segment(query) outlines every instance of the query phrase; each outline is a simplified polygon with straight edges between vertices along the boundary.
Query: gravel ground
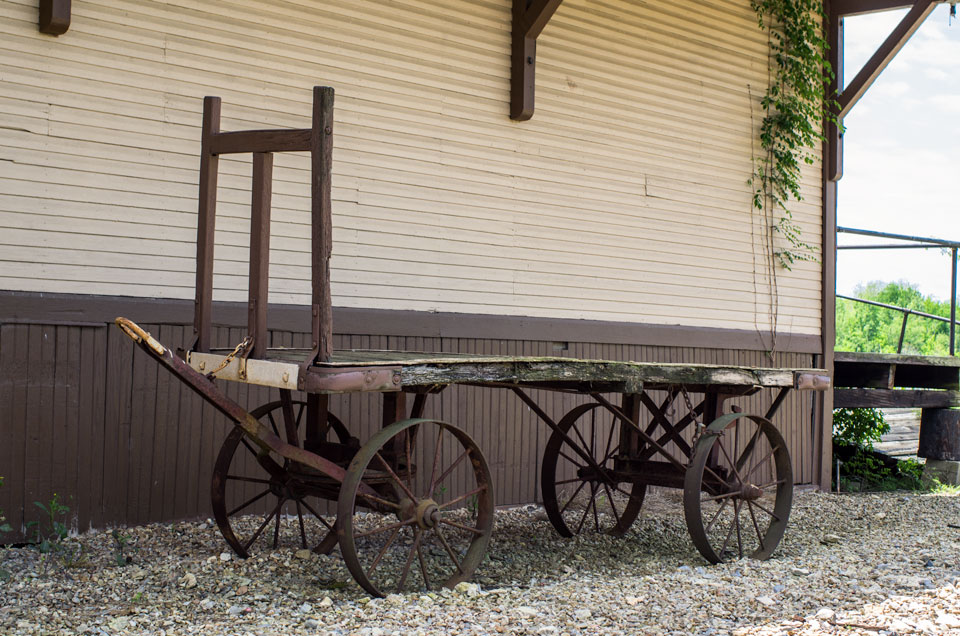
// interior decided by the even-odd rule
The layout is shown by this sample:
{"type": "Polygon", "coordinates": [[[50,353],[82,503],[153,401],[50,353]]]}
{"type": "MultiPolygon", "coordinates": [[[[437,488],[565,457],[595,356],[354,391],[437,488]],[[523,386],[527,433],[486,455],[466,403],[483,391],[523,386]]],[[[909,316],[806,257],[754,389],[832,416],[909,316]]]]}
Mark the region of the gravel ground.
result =
{"type": "Polygon", "coordinates": [[[960,497],[896,493],[875,495],[797,494],[789,529],[775,556],[766,562],[744,560],[708,567],[692,547],[685,528],[678,493],[650,495],[639,520],[625,538],[591,535],[567,541],[557,537],[538,506],[499,511],[489,555],[472,582],[453,590],[371,599],[352,582],[337,553],[321,557],[290,546],[242,561],[229,556],[216,529],[199,522],[154,525],[121,530],[130,539],[124,551],[131,563],[119,566],[111,533],[88,533],[67,543],[84,548],[81,563],[65,568],[61,559],[30,549],[0,549],[0,569],[7,571],[0,588],[0,634],[264,634],[354,634],[372,636],[455,633],[556,634],[960,634],[960,497]]]}

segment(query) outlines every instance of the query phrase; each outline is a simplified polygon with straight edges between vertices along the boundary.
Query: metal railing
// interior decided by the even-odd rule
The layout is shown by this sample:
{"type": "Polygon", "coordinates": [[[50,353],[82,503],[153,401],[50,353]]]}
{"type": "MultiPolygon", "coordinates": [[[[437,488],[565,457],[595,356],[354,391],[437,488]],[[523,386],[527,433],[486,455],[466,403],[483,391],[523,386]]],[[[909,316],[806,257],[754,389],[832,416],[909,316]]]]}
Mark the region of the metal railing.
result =
{"type": "Polygon", "coordinates": [[[948,318],[884,303],[837,294],[837,298],[859,302],[902,312],[903,317],[897,351],[899,354],[902,349],[908,318],[913,315],[950,323],[949,348],[949,355],[955,356],[957,293],[957,259],[960,242],[866,230],[838,227],[837,232],[864,236],[895,239],[907,243],[854,245],[838,245],[837,250],[868,249],[928,249],[932,248],[949,249],[951,257],[951,294],[950,317],[948,318]]]}

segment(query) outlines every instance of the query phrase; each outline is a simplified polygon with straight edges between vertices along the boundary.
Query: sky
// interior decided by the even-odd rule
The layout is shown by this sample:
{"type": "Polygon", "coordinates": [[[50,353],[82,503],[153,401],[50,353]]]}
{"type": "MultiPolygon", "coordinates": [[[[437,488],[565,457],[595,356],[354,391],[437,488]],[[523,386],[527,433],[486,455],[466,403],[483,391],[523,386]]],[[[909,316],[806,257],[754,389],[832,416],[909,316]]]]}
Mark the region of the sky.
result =
{"type": "MultiPolygon", "coordinates": [[[[948,5],[941,5],[925,22],[845,118],[844,153],[844,174],[838,186],[838,222],[840,226],[960,241],[960,90],[960,20],[954,19],[950,26],[948,5]]],[[[838,253],[837,293],[851,296],[857,284],[878,280],[885,282],[903,280],[916,284],[923,293],[945,300],[950,298],[950,259],[938,250],[842,250],[838,253]]],[[[898,10],[845,19],[845,82],[849,82],[907,11],[898,10]]],[[[837,243],[891,242],[883,239],[865,239],[840,233],[837,243]]]]}

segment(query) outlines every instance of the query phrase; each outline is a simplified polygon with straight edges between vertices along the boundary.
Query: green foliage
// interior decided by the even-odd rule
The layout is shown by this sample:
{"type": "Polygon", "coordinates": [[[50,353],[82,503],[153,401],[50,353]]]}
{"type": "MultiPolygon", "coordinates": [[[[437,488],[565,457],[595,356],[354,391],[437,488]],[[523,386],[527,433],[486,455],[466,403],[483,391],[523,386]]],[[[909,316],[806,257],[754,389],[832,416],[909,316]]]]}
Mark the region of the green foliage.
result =
{"type": "MultiPolygon", "coordinates": [[[[838,299],[836,309],[836,349],[841,351],[896,353],[902,325],[902,312],[842,299],[838,299]]],[[[876,281],[857,286],[853,294],[857,297],[949,318],[949,302],[921,294],[916,285],[904,281],[889,283],[876,281]]],[[[949,323],[912,315],[908,318],[902,353],[918,355],[949,355],[949,323]]]]}
{"type": "Polygon", "coordinates": [[[952,496],[960,495],[960,485],[946,484],[941,483],[939,480],[933,478],[932,483],[931,492],[935,494],[946,495],[954,495],[952,496]]]}
{"type": "Polygon", "coordinates": [[[61,502],[58,494],[54,493],[52,499],[46,504],[39,501],[34,502],[35,506],[43,512],[40,521],[31,521],[26,524],[28,530],[33,532],[33,542],[41,553],[54,555],[64,567],[77,567],[83,565],[85,561],[83,548],[81,544],[71,545],[67,542],[69,531],[66,521],[70,508],[61,502]]]}
{"type": "Polygon", "coordinates": [[[873,447],[890,428],[880,409],[861,408],[857,409],[835,409],[834,414],[833,442],[835,451],[844,449],[849,455],[840,464],[841,479],[840,488],[846,490],[915,490],[923,488],[922,465],[915,460],[896,461],[874,452],[873,447]]]}
{"type": "Polygon", "coordinates": [[[115,529],[111,533],[114,543],[113,555],[115,564],[119,567],[124,567],[133,561],[132,556],[125,553],[130,540],[130,536],[122,533],[115,529]]]}
{"type": "Polygon", "coordinates": [[[841,490],[846,482],[846,490],[854,490],[850,486],[855,482],[858,490],[890,491],[895,490],[919,490],[924,488],[922,477],[922,466],[914,460],[897,461],[891,466],[886,464],[868,451],[863,449],[857,449],[853,456],[841,465],[841,490]]]}
{"type": "Polygon", "coordinates": [[[41,510],[43,515],[40,521],[32,521],[26,524],[28,529],[33,531],[34,535],[33,541],[41,552],[46,553],[53,552],[68,537],[68,529],[65,522],[66,516],[69,511],[69,507],[60,502],[58,493],[54,493],[53,498],[46,504],[39,501],[34,502],[35,506],[41,510]]]}
{"type": "Polygon", "coordinates": [[[789,269],[796,260],[815,260],[817,247],[804,241],[788,207],[790,200],[801,200],[801,165],[815,162],[814,150],[825,140],[821,126],[825,119],[839,124],[835,115],[835,100],[827,98],[825,80],[834,78],[833,71],[826,57],[828,44],[822,33],[821,23],[825,18],[823,2],[819,0],[752,0],[751,4],[757,15],[759,27],[769,33],[771,82],[761,104],[765,112],[760,131],[760,143],[765,155],[755,159],[754,174],[749,183],[754,187],[753,206],[761,211],[783,210],[776,227],[791,246],[775,253],[782,267],[789,269]]]}
{"type": "Polygon", "coordinates": [[[879,442],[882,436],[890,430],[889,424],[885,420],[881,410],[873,408],[866,408],[846,409],[834,409],[833,420],[833,439],[834,443],[851,446],[866,450],[872,450],[874,442],[879,442]]]}
{"type": "MultiPolygon", "coordinates": [[[[0,534],[11,532],[12,530],[11,526],[7,522],[2,509],[0,509],[0,534]]],[[[0,476],[0,487],[2,487],[4,482],[4,477],[0,476]]]]}

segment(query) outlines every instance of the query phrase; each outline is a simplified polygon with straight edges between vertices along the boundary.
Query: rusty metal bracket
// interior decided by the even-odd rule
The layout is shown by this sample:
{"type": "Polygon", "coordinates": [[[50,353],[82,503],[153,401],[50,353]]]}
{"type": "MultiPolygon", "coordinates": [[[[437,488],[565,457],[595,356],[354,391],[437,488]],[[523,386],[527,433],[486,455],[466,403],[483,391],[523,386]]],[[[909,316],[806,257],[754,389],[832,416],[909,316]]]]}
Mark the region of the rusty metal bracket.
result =
{"type": "Polygon", "coordinates": [[[401,391],[401,366],[355,367],[327,368],[314,366],[308,369],[302,378],[303,382],[303,390],[313,393],[388,392],[401,391]]]}

